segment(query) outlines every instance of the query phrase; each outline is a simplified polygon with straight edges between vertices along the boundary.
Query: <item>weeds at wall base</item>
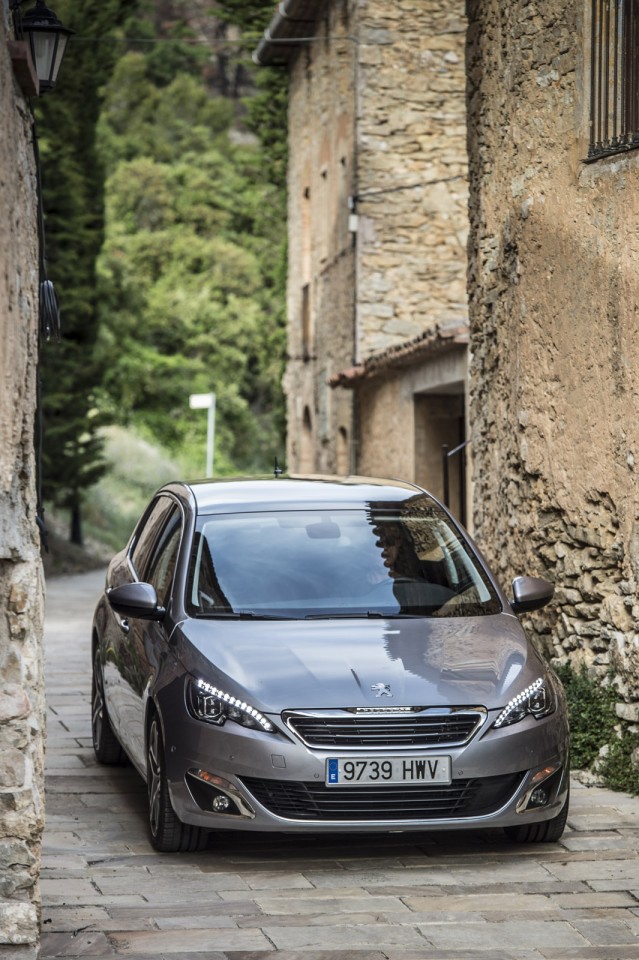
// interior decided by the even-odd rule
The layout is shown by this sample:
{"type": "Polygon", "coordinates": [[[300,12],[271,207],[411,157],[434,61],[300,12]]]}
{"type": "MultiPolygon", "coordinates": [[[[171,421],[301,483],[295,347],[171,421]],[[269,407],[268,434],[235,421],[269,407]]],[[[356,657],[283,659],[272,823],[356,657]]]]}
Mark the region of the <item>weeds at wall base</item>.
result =
{"type": "Polygon", "coordinates": [[[605,686],[589,677],[585,669],[576,672],[568,664],[553,668],[564,686],[567,700],[571,733],[571,765],[573,769],[584,769],[592,771],[601,783],[611,789],[627,792],[635,795],[639,795],[639,734],[629,729],[629,725],[617,717],[614,707],[620,698],[612,686],[605,686]]]}

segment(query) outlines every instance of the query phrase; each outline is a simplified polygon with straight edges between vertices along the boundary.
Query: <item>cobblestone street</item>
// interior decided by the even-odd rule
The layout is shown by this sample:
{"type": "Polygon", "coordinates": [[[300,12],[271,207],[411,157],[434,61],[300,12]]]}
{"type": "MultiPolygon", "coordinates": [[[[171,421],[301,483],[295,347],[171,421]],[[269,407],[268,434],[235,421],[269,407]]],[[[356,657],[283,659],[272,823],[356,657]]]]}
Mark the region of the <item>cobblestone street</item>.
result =
{"type": "Polygon", "coordinates": [[[574,782],[569,826],[559,845],[510,845],[499,832],[472,837],[448,833],[324,839],[222,834],[212,837],[208,850],[195,854],[156,854],[146,839],[144,784],[132,767],[101,768],[94,760],[90,729],[90,624],[93,607],[103,583],[103,572],[49,581],[46,624],[48,719],[47,764],[47,813],[42,872],[42,959],[84,957],[170,958],[174,960],[258,960],[275,955],[281,960],[472,960],[624,960],[639,959],[639,799],[574,782]]]}

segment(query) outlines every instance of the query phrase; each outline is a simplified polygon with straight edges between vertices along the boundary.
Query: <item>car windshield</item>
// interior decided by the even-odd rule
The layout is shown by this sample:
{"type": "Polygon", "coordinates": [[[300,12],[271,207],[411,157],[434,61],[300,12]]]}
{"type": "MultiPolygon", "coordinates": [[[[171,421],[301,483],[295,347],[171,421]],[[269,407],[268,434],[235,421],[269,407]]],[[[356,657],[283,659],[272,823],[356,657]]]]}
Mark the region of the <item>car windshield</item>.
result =
{"type": "Polygon", "coordinates": [[[361,509],[290,509],[200,516],[194,537],[188,582],[187,608],[193,616],[213,617],[236,616],[311,618],[361,616],[467,617],[498,613],[502,607],[487,576],[438,503],[425,494],[401,503],[371,503],[361,509]]]}

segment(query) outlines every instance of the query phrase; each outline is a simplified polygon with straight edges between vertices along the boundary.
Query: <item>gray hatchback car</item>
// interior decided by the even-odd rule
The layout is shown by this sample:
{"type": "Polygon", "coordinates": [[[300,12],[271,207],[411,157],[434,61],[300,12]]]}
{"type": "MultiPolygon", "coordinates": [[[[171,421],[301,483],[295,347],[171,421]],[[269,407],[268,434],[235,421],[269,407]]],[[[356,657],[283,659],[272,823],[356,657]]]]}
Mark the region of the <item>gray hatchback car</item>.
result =
{"type": "Polygon", "coordinates": [[[547,604],[554,590],[546,581],[518,576],[507,599],[471,541],[440,503],[416,485],[371,479],[314,477],[168,484],[154,496],[125,549],[112,560],[93,621],[92,731],[96,758],[103,763],[119,763],[126,754],[147,782],[149,827],[152,846],[161,851],[195,850],[205,845],[209,831],[232,830],[337,832],[503,828],[511,839],[522,842],[559,840],[568,812],[568,730],[564,696],[558,680],[527,639],[516,616],[547,604]]]}

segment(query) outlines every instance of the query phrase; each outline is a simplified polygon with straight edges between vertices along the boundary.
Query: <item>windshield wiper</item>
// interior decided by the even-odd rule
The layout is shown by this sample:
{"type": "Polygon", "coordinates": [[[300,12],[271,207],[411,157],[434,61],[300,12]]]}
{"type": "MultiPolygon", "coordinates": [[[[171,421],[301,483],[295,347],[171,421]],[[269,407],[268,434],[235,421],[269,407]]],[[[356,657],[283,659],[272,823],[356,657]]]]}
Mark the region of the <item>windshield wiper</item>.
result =
{"type": "Polygon", "coordinates": [[[257,613],[249,611],[212,611],[208,612],[199,612],[195,614],[195,619],[221,619],[244,620],[285,620],[298,619],[300,618],[278,615],[257,613]]]}
{"type": "Polygon", "coordinates": [[[421,619],[424,615],[396,612],[398,613],[383,613],[379,611],[370,610],[372,611],[364,611],[357,613],[336,613],[314,614],[307,615],[303,618],[307,620],[332,619],[399,619],[397,618],[421,619]]]}

